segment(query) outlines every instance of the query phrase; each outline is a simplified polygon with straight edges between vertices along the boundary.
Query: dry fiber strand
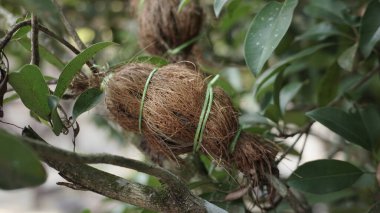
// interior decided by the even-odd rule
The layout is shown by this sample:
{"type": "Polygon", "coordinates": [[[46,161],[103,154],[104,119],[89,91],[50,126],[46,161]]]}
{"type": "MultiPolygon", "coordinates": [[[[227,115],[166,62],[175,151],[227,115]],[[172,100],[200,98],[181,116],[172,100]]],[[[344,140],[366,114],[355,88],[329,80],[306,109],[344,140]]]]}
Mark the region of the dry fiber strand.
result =
{"type": "MultiPolygon", "coordinates": [[[[176,63],[159,68],[150,81],[144,101],[142,129],[142,133],[151,148],[171,159],[176,160],[179,154],[187,153],[193,151],[193,143],[196,130],[204,102],[207,85],[207,80],[201,73],[190,68],[182,63],[176,63]]],[[[266,174],[278,175],[278,171],[274,163],[277,150],[272,144],[257,136],[242,132],[233,152],[229,152],[229,145],[233,140],[238,129],[238,114],[234,109],[229,98],[221,89],[215,88],[211,111],[206,124],[200,151],[207,154],[227,168],[237,168],[253,181],[253,186],[267,185],[266,174]]],[[[107,107],[114,120],[125,129],[130,131],[139,132],[139,110],[145,83],[149,75],[155,67],[151,64],[134,63],[122,66],[116,69],[108,82],[105,90],[107,107]]]]}
{"type": "MultiPolygon", "coordinates": [[[[178,0],[145,0],[142,10],[139,14],[138,21],[139,19],[139,42],[141,47],[151,54],[160,56],[165,54],[168,50],[173,49],[194,38],[199,34],[202,25],[203,17],[203,13],[201,8],[192,0],[180,12],[178,9],[180,1],[178,0]]],[[[170,56],[169,59],[173,61],[188,59],[192,48],[193,44],[189,44],[178,56],[170,56]]]]}

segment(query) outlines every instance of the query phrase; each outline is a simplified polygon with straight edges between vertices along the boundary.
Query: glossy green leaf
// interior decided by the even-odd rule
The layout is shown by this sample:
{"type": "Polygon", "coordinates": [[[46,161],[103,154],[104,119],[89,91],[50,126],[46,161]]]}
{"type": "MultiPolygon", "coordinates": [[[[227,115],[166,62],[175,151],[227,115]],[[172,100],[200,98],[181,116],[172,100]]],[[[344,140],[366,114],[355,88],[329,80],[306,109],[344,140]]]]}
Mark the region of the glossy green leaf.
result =
{"type": "Polygon", "coordinates": [[[340,67],[347,71],[352,71],[354,63],[354,61],[356,54],[358,46],[357,42],[356,44],[355,44],[347,49],[340,55],[338,59],[338,63],[340,67]]]}
{"type": "MultiPolygon", "coordinates": [[[[43,46],[39,45],[39,50],[40,56],[48,62],[56,67],[60,70],[62,70],[64,67],[64,63],[56,56],[43,46]]],[[[25,37],[18,39],[18,41],[26,50],[30,51],[31,49],[31,42],[29,38],[25,37]]]]}
{"type": "Polygon", "coordinates": [[[111,42],[100,42],[89,47],[83,51],[70,61],[64,68],[60,76],[59,77],[56,88],[53,94],[59,98],[61,98],[75,76],[80,70],[82,66],[98,52],[103,49],[115,43],[111,42]]]}
{"type": "Polygon", "coordinates": [[[12,37],[13,40],[17,40],[25,36],[26,36],[26,34],[30,32],[31,28],[31,26],[25,26],[23,27],[16,31],[16,32],[12,37]]]}
{"type": "Polygon", "coordinates": [[[57,108],[54,108],[51,114],[51,121],[52,129],[55,135],[59,136],[66,127],[65,126],[63,123],[63,122],[59,115],[58,110],[57,108]]]}
{"type": "Polygon", "coordinates": [[[220,17],[219,16],[223,7],[228,1],[229,0],[214,0],[214,12],[216,17],[220,17]]]}
{"type": "Polygon", "coordinates": [[[62,120],[59,115],[58,110],[59,98],[55,96],[51,95],[49,97],[48,95],[48,100],[49,106],[51,110],[51,124],[53,132],[58,136],[64,129],[66,129],[65,125],[64,125],[62,120]]]}
{"type": "Polygon", "coordinates": [[[104,95],[103,91],[102,91],[98,88],[90,88],[81,94],[76,101],[73,108],[72,116],[74,121],[78,118],[78,116],[94,107],[103,99],[104,95]]]}
{"type": "Polygon", "coordinates": [[[320,194],[328,193],[338,191],[349,187],[356,182],[363,173],[360,169],[349,163],[344,161],[334,160],[325,160],[319,160],[308,162],[298,167],[289,178],[287,182],[289,186],[290,186],[299,190],[311,193],[320,194]]]}
{"type": "Polygon", "coordinates": [[[322,107],[324,108],[319,108],[312,111],[306,113],[306,115],[317,121],[328,128],[332,131],[346,139],[348,141],[356,144],[368,150],[371,150],[371,144],[366,134],[362,134],[366,132],[365,125],[361,122],[360,116],[356,113],[347,113],[341,109],[330,107],[322,107]]]}
{"type": "Polygon", "coordinates": [[[299,82],[295,82],[288,84],[282,88],[282,89],[280,92],[280,97],[279,95],[280,101],[280,105],[279,105],[281,113],[284,114],[286,109],[287,104],[293,99],[295,95],[299,92],[303,85],[303,83],[299,82]]]}
{"type": "Polygon", "coordinates": [[[298,60],[302,58],[312,54],[323,48],[330,46],[332,45],[330,44],[321,44],[309,48],[302,51],[296,54],[282,60],[263,72],[263,74],[258,77],[256,81],[253,90],[253,94],[257,95],[262,86],[270,79],[274,76],[280,72],[284,71],[284,67],[285,67],[290,63],[296,60],[298,60]]]}
{"type": "Polygon", "coordinates": [[[365,57],[368,57],[376,44],[380,39],[380,1],[378,0],[372,0],[367,7],[367,9],[362,19],[360,31],[360,36],[359,47],[362,53],[365,57]]]}
{"type": "Polygon", "coordinates": [[[317,92],[317,99],[318,103],[321,107],[326,105],[335,98],[337,93],[339,84],[336,82],[339,82],[341,68],[339,67],[337,63],[335,63],[329,67],[327,71],[321,79],[318,85],[317,92]]]}
{"type": "Polygon", "coordinates": [[[281,3],[273,1],[268,3],[255,17],[251,24],[246,37],[244,46],[245,50],[245,59],[248,66],[254,75],[258,75],[266,62],[280,42],[283,37],[287,31],[290,25],[293,16],[293,12],[299,0],[285,0],[285,2],[281,3]]]}
{"type": "Polygon", "coordinates": [[[297,36],[295,40],[297,41],[302,40],[316,40],[320,41],[325,39],[329,37],[334,35],[347,36],[336,29],[332,24],[324,22],[314,26],[309,29],[304,33],[299,36],[297,36]]]}
{"type": "Polygon", "coordinates": [[[50,94],[49,89],[46,83],[40,70],[37,66],[33,65],[24,65],[19,71],[10,73],[9,76],[9,82],[20,97],[24,105],[39,116],[45,120],[49,120],[49,115],[51,111],[49,107],[48,100],[48,95],[50,94]]]}
{"type": "Polygon", "coordinates": [[[344,15],[344,11],[348,9],[346,5],[342,1],[338,0],[319,0],[317,1],[310,1],[310,5],[305,8],[305,13],[311,16],[316,18],[320,18],[326,20],[336,23],[345,24],[349,24],[346,19],[344,15]]]}
{"type": "Polygon", "coordinates": [[[19,138],[8,133],[1,129],[0,130],[0,189],[6,189],[6,190],[23,188],[26,187],[30,187],[39,185],[45,182],[46,178],[46,173],[43,167],[35,154],[24,143],[21,138],[19,138]]]}
{"type": "Polygon", "coordinates": [[[372,105],[371,105],[359,110],[360,111],[360,116],[366,130],[366,132],[371,143],[373,148],[379,148],[380,144],[380,112],[376,106],[372,105]]]}

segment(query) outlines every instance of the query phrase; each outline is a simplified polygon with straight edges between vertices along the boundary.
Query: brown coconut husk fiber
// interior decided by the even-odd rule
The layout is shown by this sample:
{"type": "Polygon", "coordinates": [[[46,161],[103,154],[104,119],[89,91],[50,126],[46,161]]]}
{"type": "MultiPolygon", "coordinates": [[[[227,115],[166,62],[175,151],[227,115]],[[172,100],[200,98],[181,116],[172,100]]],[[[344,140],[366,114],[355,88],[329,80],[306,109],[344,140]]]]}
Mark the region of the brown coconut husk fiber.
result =
{"type": "MultiPolygon", "coordinates": [[[[145,0],[142,10],[139,14],[138,20],[139,22],[139,42],[141,47],[151,54],[160,56],[165,54],[168,50],[173,49],[194,38],[198,35],[202,26],[203,14],[201,7],[199,6],[192,0],[179,12],[178,9],[180,2],[179,0],[145,0]]],[[[176,61],[188,59],[192,48],[193,44],[189,44],[179,55],[168,57],[172,61],[176,61]]]]}
{"type": "MultiPolygon", "coordinates": [[[[177,160],[177,155],[192,152],[194,138],[205,97],[207,85],[207,79],[199,72],[182,63],[176,63],[159,68],[150,81],[144,101],[142,124],[142,132],[150,148],[173,160],[177,160]]],[[[229,153],[229,146],[238,130],[238,114],[234,109],[228,96],[220,89],[214,88],[214,98],[212,104],[211,111],[206,124],[200,151],[210,156],[226,168],[237,168],[252,180],[253,186],[267,185],[266,174],[279,175],[274,162],[277,151],[276,147],[258,136],[242,132],[233,152],[229,153]]],[[[114,120],[125,129],[130,131],[139,132],[138,123],[140,104],[145,83],[154,66],[149,64],[141,64],[136,63],[125,65],[116,69],[106,85],[106,105],[114,120]]]]}

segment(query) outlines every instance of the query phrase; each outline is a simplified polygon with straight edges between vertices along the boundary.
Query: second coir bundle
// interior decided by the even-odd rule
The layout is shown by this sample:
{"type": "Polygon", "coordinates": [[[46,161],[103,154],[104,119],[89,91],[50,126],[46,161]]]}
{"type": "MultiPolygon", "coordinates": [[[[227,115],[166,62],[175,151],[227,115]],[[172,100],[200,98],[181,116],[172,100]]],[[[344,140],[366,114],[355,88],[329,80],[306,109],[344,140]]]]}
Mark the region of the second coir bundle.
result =
{"type": "MultiPolygon", "coordinates": [[[[179,9],[180,0],[151,0],[144,2],[142,10],[139,14],[139,42],[141,47],[151,54],[160,56],[177,47],[189,41],[198,35],[202,26],[203,14],[201,7],[196,4],[193,0],[188,3],[180,12],[179,9]]],[[[189,44],[186,48],[183,49],[181,53],[176,56],[168,57],[173,61],[175,61],[187,59],[191,51],[193,45],[189,44]]]]}

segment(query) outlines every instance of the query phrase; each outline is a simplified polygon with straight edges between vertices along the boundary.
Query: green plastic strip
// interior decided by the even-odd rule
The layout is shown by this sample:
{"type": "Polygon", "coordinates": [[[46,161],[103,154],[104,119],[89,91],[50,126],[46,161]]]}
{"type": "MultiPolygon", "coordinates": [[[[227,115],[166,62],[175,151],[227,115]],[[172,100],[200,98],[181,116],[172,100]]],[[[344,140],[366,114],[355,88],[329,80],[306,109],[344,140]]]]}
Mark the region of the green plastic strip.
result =
{"type": "Polygon", "coordinates": [[[158,70],[158,68],[156,68],[152,70],[146,81],[143,92],[141,101],[140,103],[139,118],[138,123],[139,121],[139,129],[140,135],[142,132],[142,120],[143,114],[144,102],[146,95],[149,84],[153,76],[158,70]]]}
{"type": "Polygon", "coordinates": [[[202,110],[199,121],[194,139],[193,151],[195,152],[199,150],[203,137],[204,130],[211,110],[213,99],[213,86],[219,78],[221,76],[217,75],[208,83],[206,92],[204,104],[202,110]]]}
{"type": "Polygon", "coordinates": [[[242,129],[242,128],[240,125],[239,127],[234,138],[232,142],[229,146],[229,152],[232,154],[234,152],[236,144],[240,136],[242,129]]]}

